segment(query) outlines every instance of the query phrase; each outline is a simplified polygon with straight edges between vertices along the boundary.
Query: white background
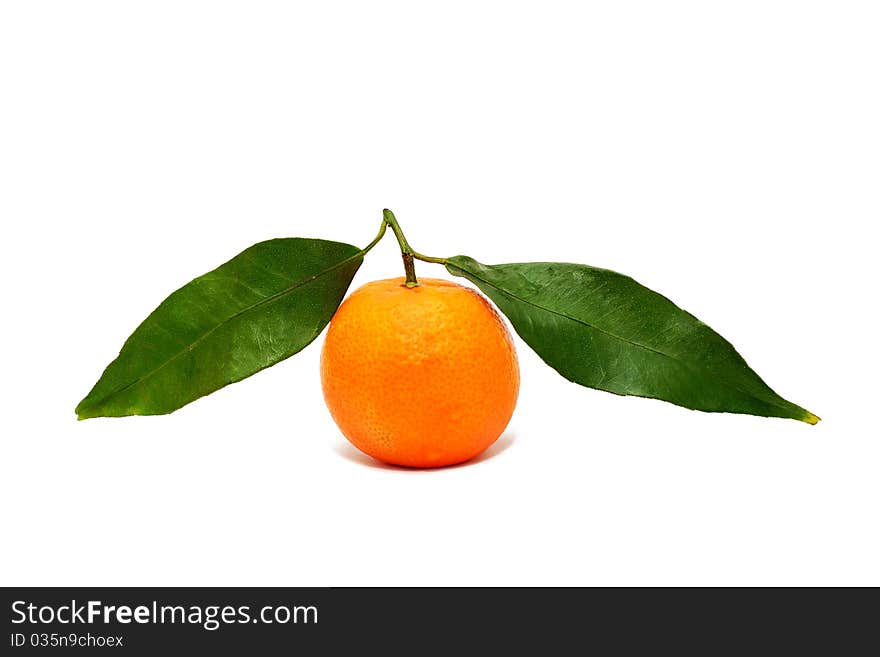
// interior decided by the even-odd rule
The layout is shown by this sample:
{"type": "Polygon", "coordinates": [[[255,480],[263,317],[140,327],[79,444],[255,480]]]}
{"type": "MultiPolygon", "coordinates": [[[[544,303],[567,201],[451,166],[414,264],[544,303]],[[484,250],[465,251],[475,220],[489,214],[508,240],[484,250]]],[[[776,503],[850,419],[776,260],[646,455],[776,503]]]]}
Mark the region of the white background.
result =
{"type": "MultiPolygon", "coordinates": [[[[155,2],[4,2],[0,8],[0,217],[2,221],[2,417],[0,583],[8,585],[708,585],[879,585],[877,377],[877,241],[880,122],[878,9],[872,2],[582,2],[305,3],[155,2]],[[415,249],[440,257],[464,252],[486,262],[545,260],[584,262],[625,272],[670,297],[727,336],[773,388],[824,418],[816,428],[792,421],[696,413],[656,401],[617,397],[567,383],[518,341],[523,380],[518,408],[506,433],[482,460],[437,472],[384,468],[348,447],[323,404],[317,371],[321,339],[290,360],[164,417],[76,421],[73,411],[132,330],[170,291],[260,239],[310,235],[364,245],[375,235],[383,206],[394,208],[415,249]]],[[[390,236],[369,256],[354,285],[403,272],[390,236]]],[[[448,275],[438,266],[421,264],[422,275],[448,275]]]]}

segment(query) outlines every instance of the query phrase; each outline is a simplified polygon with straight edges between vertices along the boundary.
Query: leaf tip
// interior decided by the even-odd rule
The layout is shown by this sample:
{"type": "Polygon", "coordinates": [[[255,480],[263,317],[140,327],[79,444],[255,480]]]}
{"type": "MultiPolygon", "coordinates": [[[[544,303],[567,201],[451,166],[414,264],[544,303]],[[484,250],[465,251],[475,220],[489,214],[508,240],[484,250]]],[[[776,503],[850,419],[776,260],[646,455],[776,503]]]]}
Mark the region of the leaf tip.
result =
{"type": "Polygon", "coordinates": [[[92,418],[97,416],[94,414],[89,412],[87,402],[89,397],[87,397],[78,404],[74,410],[77,417],[77,421],[80,421],[92,418]]]}

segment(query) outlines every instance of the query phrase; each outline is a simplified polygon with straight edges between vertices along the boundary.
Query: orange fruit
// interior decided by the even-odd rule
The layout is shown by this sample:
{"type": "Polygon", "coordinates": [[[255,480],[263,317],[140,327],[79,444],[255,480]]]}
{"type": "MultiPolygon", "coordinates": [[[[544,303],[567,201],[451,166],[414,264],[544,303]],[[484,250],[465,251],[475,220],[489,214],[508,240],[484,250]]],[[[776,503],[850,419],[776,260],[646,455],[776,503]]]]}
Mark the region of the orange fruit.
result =
{"type": "Polygon", "coordinates": [[[446,280],[420,278],[418,287],[406,288],[403,277],[370,282],[353,292],[338,309],[330,324],[321,355],[322,388],[328,408],[341,431],[358,449],[383,462],[410,467],[439,467],[467,461],[485,450],[502,434],[514,410],[519,388],[518,362],[510,334],[495,309],[478,292],[446,280]]]}

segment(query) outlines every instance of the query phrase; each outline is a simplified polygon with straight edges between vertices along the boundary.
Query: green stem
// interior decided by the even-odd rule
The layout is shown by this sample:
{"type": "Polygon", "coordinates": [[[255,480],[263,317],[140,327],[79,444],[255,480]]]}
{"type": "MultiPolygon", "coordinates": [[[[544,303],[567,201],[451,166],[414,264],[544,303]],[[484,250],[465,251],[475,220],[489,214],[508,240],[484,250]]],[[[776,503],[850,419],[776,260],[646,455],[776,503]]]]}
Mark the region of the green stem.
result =
{"type": "Polygon", "coordinates": [[[418,286],[418,281],[416,277],[414,263],[414,259],[432,263],[445,264],[448,259],[426,256],[413,250],[402,231],[392,211],[388,209],[383,209],[383,222],[390,227],[397,238],[400,248],[406,276],[405,285],[410,288],[418,286]]]}
{"type": "Polygon", "coordinates": [[[445,265],[448,261],[448,258],[433,257],[424,255],[414,251],[413,256],[415,259],[430,263],[441,264],[445,265]]]}
{"type": "Polygon", "coordinates": [[[383,215],[384,221],[393,231],[398,241],[400,248],[405,271],[405,285],[410,288],[418,286],[418,281],[416,277],[414,265],[414,251],[409,245],[392,211],[388,209],[383,209],[383,215]]]}
{"type": "Polygon", "coordinates": [[[383,220],[378,233],[374,239],[365,247],[360,251],[361,255],[365,255],[381,240],[385,233],[387,228],[387,223],[383,220]]]}
{"type": "Polygon", "coordinates": [[[413,250],[409,245],[392,211],[388,209],[383,209],[383,217],[384,221],[393,231],[399,243],[402,254],[414,254],[413,250]]]}

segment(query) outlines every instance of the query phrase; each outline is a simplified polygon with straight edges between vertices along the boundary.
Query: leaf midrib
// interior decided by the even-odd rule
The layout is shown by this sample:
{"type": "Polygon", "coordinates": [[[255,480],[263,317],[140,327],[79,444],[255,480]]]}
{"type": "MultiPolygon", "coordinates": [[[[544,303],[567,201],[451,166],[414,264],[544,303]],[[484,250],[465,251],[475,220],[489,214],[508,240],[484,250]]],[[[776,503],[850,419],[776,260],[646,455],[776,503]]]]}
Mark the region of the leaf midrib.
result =
{"type": "MultiPolygon", "coordinates": [[[[466,273],[503,294],[511,298],[538,309],[570,320],[597,331],[614,339],[662,356],[682,365],[691,371],[696,371],[700,374],[688,361],[682,360],[672,355],[632,340],[609,332],[588,322],[553,309],[544,307],[501,288],[487,280],[468,271],[466,273]]],[[[728,387],[750,397],[764,402],[786,411],[792,411],[790,407],[782,405],[775,400],[770,400],[759,398],[753,393],[742,389],[723,377],[718,377],[718,380],[728,387]]],[[[463,272],[467,271],[449,262],[454,267],[463,272]]]]}
{"type": "Polygon", "coordinates": [[[298,282],[284,289],[240,310],[219,322],[171,357],[145,374],[103,396],[99,399],[86,405],[85,408],[94,407],[151,377],[167,365],[186,353],[190,352],[218,329],[241,316],[262,306],[273,302],[339,268],[364,255],[362,250],[357,253],[322,271],[298,282]]]}

